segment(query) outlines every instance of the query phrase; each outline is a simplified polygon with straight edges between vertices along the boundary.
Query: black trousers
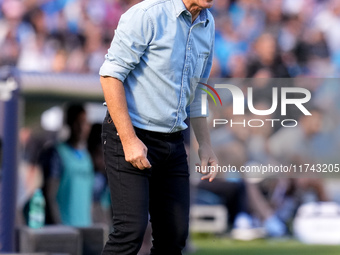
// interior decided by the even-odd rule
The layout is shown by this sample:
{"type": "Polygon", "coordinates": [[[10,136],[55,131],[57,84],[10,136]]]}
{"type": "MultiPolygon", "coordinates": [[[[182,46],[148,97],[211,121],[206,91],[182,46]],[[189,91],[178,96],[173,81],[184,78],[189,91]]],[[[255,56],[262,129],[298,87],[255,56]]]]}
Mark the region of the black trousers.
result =
{"type": "Polygon", "coordinates": [[[188,236],[189,214],[189,175],[186,152],[184,147],[182,134],[178,132],[170,134],[158,133],[135,128],[136,134],[148,148],[148,159],[153,167],[149,169],[141,170],[133,167],[130,163],[125,161],[122,145],[118,133],[108,113],[103,124],[102,138],[107,175],[110,188],[113,214],[113,230],[103,250],[102,255],[132,255],[137,254],[141,246],[145,230],[150,216],[150,220],[152,228],[153,244],[151,255],[180,255],[188,236]]]}

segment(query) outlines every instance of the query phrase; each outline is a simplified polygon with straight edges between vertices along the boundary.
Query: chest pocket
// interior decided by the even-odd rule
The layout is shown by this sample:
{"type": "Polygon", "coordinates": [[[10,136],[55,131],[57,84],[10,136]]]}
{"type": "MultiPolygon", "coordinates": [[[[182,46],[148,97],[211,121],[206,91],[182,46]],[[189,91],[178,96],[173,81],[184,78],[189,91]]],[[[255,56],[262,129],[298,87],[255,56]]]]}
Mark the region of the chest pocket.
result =
{"type": "Polygon", "coordinates": [[[195,78],[202,78],[203,72],[206,66],[209,55],[209,53],[200,53],[197,59],[197,61],[194,69],[193,76],[195,78]]]}

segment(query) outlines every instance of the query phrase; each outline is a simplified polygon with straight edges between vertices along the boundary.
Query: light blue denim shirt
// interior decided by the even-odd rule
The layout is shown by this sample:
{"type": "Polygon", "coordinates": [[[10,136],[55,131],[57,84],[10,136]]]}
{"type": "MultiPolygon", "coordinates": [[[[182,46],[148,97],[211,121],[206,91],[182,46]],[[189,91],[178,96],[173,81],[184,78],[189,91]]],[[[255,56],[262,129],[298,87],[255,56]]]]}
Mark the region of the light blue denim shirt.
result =
{"type": "Polygon", "coordinates": [[[99,73],[102,76],[109,76],[117,78],[123,82],[125,90],[129,113],[134,126],[147,130],[168,133],[185,129],[187,126],[184,122],[189,112],[189,104],[192,103],[190,107],[190,117],[201,117],[201,90],[196,89],[198,80],[202,78],[208,78],[212,64],[214,37],[215,29],[213,15],[207,10],[202,10],[193,24],[192,17],[181,0],[146,0],[134,6],[122,15],[114,37],[99,73]]]}

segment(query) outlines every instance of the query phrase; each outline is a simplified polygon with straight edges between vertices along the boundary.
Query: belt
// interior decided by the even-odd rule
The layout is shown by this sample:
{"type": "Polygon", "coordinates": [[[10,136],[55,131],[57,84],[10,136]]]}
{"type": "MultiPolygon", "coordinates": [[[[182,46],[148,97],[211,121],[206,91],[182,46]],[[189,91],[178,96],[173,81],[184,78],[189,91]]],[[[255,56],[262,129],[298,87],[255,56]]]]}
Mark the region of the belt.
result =
{"type": "MultiPolygon", "coordinates": [[[[182,131],[178,131],[170,133],[165,133],[153,131],[151,131],[144,129],[138,128],[134,126],[134,129],[141,132],[141,133],[148,134],[153,137],[161,139],[172,138],[177,138],[181,136],[182,135],[182,131]]],[[[111,123],[112,123],[112,120],[110,115],[108,111],[107,111],[106,115],[109,119],[108,122],[111,123]]]]}
{"type": "Polygon", "coordinates": [[[135,127],[134,128],[135,130],[140,131],[143,133],[148,134],[153,137],[162,139],[171,138],[177,138],[181,136],[182,135],[182,131],[178,131],[170,133],[164,133],[160,132],[152,131],[147,130],[135,127]]]}

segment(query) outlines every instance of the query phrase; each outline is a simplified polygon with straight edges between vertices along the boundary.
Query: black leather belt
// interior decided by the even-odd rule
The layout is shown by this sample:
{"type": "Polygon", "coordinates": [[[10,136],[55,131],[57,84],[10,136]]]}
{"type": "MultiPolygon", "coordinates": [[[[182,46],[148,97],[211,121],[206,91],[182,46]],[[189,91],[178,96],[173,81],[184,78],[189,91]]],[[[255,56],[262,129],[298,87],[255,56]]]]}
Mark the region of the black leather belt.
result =
{"type": "MultiPolygon", "coordinates": [[[[170,133],[165,133],[153,131],[151,131],[144,129],[138,128],[134,126],[134,129],[138,131],[138,130],[143,133],[148,134],[153,137],[159,138],[160,139],[173,138],[177,138],[181,136],[182,135],[182,131],[178,131],[170,133]]],[[[108,123],[112,123],[112,120],[110,115],[108,111],[107,111],[106,115],[108,118],[108,123]]]]}
{"type": "Polygon", "coordinates": [[[181,136],[182,132],[183,131],[178,131],[170,133],[166,133],[151,131],[134,127],[135,130],[140,130],[140,131],[150,135],[150,136],[155,137],[161,139],[172,138],[176,138],[181,136]]]}

